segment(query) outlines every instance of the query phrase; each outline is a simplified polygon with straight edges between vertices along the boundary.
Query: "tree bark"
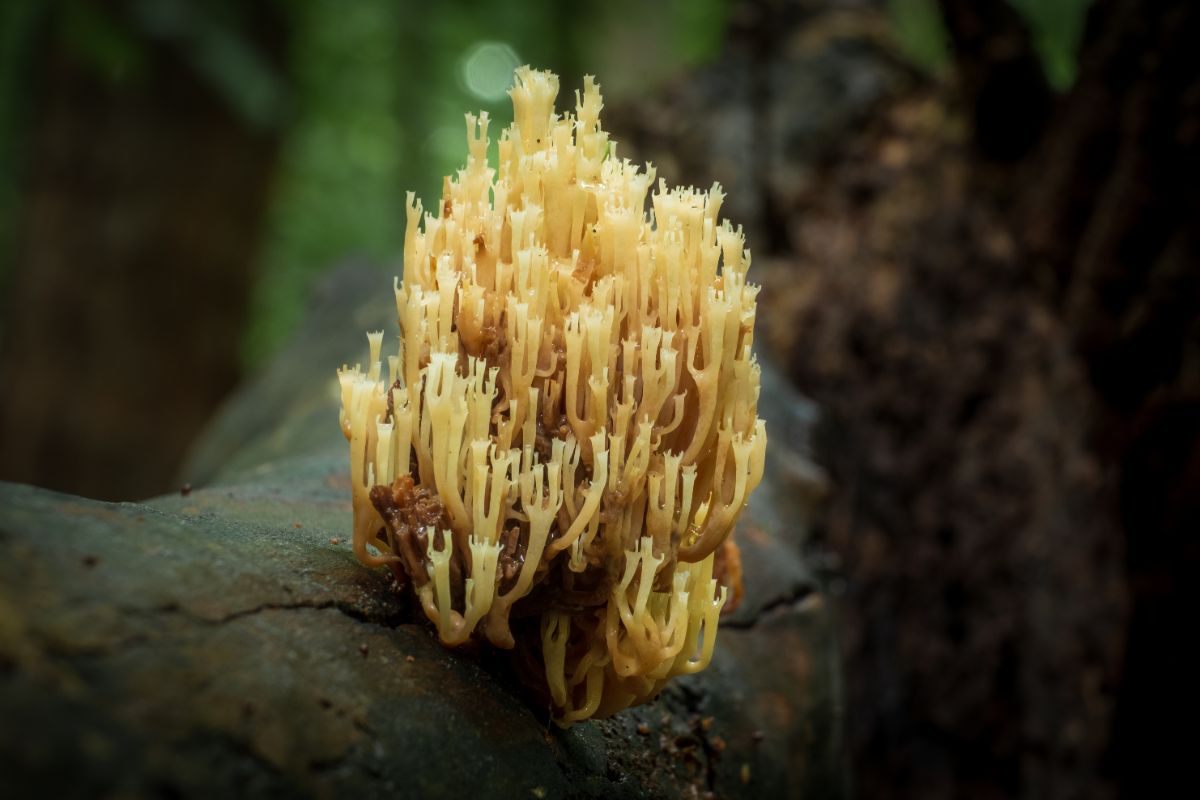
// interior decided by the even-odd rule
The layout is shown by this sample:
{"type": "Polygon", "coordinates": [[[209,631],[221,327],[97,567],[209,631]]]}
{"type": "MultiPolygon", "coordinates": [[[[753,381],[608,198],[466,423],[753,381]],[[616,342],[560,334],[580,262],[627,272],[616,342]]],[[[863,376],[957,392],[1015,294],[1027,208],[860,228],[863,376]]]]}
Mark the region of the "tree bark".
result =
{"type": "Polygon", "coordinates": [[[1198,11],[1194,3],[1098,0],[1089,15],[1076,86],[1063,98],[1047,92],[1027,31],[1008,3],[942,1],[957,63],[951,87],[919,78],[871,33],[885,23],[873,3],[850,14],[828,4],[797,4],[805,14],[749,17],[777,47],[746,60],[744,31],[733,37],[721,62],[680,79],[663,106],[714,119],[660,155],[662,114],[629,115],[635,139],[657,163],[685,162],[684,182],[703,183],[732,171],[757,195],[738,203],[772,234],[753,239],[765,345],[785,358],[799,387],[824,408],[817,454],[833,480],[824,534],[843,578],[849,743],[857,792],[866,797],[1140,796],[1185,780],[1186,746],[1162,721],[1165,708],[1192,719],[1195,693],[1185,689],[1198,664],[1181,654],[1186,610],[1196,606],[1197,531],[1200,525],[1200,259],[1197,246],[1200,73],[1194,64],[1198,11]],[[844,115],[851,88],[872,82],[884,89],[844,115]],[[752,142],[745,163],[731,156],[728,141],[752,142]],[[816,119],[827,125],[820,137],[799,137],[816,119]],[[841,86],[829,99],[800,87],[841,86]]]}
{"type": "Polygon", "coordinates": [[[1132,611],[1108,766],[1125,796],[1164,793],[1189,777],[1187,745],[1164,725],[1164,714],[1187,719],[1200,711],[1191,683],[1200,661],[1179,648],[1179,633],[1190,624],[1189,610],[1200,605],[1200,552],[1195,535],[1200,529],[1200,75],[1194,49],[1200,35],[1200,8],[1190,2],[1097,1],[1089,18],[1078,83],[1056,111],[1054,123],[1027,168],[1015,218],[1026,233],[1027,252],[1085,365],[1091,382],[1096,420],[1092,433],[1095,451],[1113,469],[1132,611]]]}

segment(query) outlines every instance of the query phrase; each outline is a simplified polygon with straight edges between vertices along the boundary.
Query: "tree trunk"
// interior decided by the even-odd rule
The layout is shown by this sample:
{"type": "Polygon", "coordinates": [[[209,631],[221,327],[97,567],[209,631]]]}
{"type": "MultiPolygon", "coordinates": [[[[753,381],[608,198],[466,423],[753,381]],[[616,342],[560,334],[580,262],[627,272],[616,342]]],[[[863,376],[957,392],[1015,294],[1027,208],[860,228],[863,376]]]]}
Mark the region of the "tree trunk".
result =
{"type": "Polygon", "coordinates": [[[721,62],[680,79],[657,109],[628,115],[634,141],[660,164],[685,163],[684,183],[749,174],[755,196],[738,202],[769,235],[753,237],[764,344],[787,360],[796,381],[825,411],[817,450],[833,481],[824,533],[843,579],[849,739],[856,790],[864,797],[1140,796],[1184,780],[1186,738],[1171,738],[1164,708],[1190,721],[1194,703],[1179,704],[1196,663],[1182,656],[1187,610],[1196,606],[1197,531],[1200,527],[1200,208],[1200,76],[1192,50],[1200,37],[1195,3],[1099,0],[1090,13],[1076,86],[1061,99],[1048,93],[1024,26],[1005,1],[941,2],[957,54],[954,86],[931,83],[906,70],[878,32],[887,22],[876,3],[843,12],[831,4],[807,4],[789,20],[764,1],[738,4],[735,17],[778,45],[748,54],[746,31],[734,35],[721,62]],[[714,117],[677,147],[656,153],[675,108],[680,119],[714,117]]]}
{"type": "Polygon", "coordinates": [[[1189,777],[1187,740],[1168,733],[1167,718],[1191,719],[1199,711],[1195,691],[1187,689],[1200,665],[1178,642],[1200,600],[1196,576],[1200,563],[1200,309],[1200,71],[1194,50],[1200,38],[1200,9],[1192,2],[1097,1],[1090,17],[1078,84],[1060,105],[1039,151],[1026,168],[1015,219],[1025,232],[1029,254],[1086,367],[1093,394],[1093,447],[1113,471],[1132,610],[1108,766],[1125,796],[1161,795],[1189,777]]]}
{"type": "MultiPolygon", "coordinates": [[[[186,447],[238,377],[240,339],[277,143],[274,131],[254,129],[203,81],[180,44],[140,39],[141,65],[118,81],[85,60],[52,13],[33,70],[35,108],[20,206],[17,251],[6,302],[0,370],[0,478],[23,481],[97,498],[140,498],[170,487],[186,447]]],[[[249,33],[267,54],[279,51],[279,22],[261,6],[249,33]]]]}

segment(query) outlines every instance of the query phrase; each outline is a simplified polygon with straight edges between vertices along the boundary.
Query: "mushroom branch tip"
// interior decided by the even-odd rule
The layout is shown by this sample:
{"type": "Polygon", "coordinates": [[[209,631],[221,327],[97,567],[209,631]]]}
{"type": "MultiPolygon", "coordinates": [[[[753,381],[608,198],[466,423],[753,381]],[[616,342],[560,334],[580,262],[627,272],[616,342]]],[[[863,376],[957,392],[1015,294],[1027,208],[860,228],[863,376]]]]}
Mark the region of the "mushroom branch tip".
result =
{"type": "Polygon", "coordinates": [[[652,169],[620,158],[599,117],[603,105],[598,84],[588,76],[571,112],[556,113],[557,75],[521,67],[510,90],[515,122],[498,134],[498,163],[488,162],[489,116],[466,114],[467,164],[444,181],[442,201],[430,212],[409,193],[402,278],[393,285],[400,336],[386,349],[383,331],[370,333],[367,365],[340,369],[341,428],[349,442],[355,554],[367,565],[388,567],[414,594],[446,646],[475,640],[514,651],[528,681],[551,702],[561,725],[604,715],[653,699],[672,677],[705,669],[713,654],[720,615],[741,596],[741,566],[731,532],[764,470],[767,435],[757,411],[761,372],[752,351],[757,287],[746,280],[750,259],[741,229],[719,218],[722,189],[668,188],[652,169]]]}

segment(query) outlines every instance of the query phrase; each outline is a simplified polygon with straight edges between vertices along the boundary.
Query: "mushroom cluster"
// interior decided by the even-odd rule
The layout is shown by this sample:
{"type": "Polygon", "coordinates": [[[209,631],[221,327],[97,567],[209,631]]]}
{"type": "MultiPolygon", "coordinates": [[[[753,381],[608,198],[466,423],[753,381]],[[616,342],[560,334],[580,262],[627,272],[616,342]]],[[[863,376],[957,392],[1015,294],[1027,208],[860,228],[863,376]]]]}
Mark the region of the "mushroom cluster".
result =
{"type": "Polygon", "coordinates": [[[522,67],[511,90],[515,122],[499,136],[497,169],[488,164],[488,116],[467,115],[468,156],[465,168],[446,180],[437,213],[428,213],[409,195],[402,281],[394,284],[400,331],[398,351],[384,356],[382,332],[370,333],[368,364],[340,370],[342,430],[350,442],[354,551],[365,564],[390,566],[401,585],[410,586],[446,646],[476,640],[516,650],[564,725],[651,700],[671,677],[704,669],[712,656],[721,608],[741,591],[740,565],[730,532],[763,473],[767,433],[757,411],[760,372],[751,350],[758,287],[745,281],[750,259],[741,230],[717,218],[723,194],[653,185],[655,172],[616,157],[616,145],[600,125],[601,97],[597,83],[587,77],[573,113],[556,114],[557,76],[522,67]]]}

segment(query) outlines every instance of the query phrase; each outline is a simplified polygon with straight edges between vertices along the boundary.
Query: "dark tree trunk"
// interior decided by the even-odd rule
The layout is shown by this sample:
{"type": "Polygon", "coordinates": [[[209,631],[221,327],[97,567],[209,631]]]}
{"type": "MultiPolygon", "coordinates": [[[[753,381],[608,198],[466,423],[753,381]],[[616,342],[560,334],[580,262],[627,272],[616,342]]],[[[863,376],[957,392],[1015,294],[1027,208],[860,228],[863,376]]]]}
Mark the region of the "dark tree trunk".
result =
{"type": "Polygon", "coordinates": [[[790,21],[766,0],[734,7],[740,25],[721,62],[679,81],[663,101],[626,118],[635,146],[696,184],[718,177],[731,191],[731,210],[753,224],[763,343],[792,364],[792,376],[825,410],[819,455],[833,477],[825,534],[842,578],[848,734],[855,787],[862,797],[1066,797],[1153,796],[1186,780],[1188,738],[1169,733],[1196,717],[1186,614],[1196,606],[1200,513],[1200,61],[1200,7],[1185,1],[1098,0],[1090,12],[1076,86],[1063,98],[1049,93],[1025,27],[1005,0],[940,2],[955,48],[955,85],[932,84],[906,71],[874,32],[886,24],[875,3],[844,12],[830,4],[803,4],[790,21]]]}
{"type": "Polygon", "coordinates": [[[1019,14],[1007,0],[939,0],[955,51],[956,77],[960,93],[968,104],[977,152],[987,161],[1012,162],[1026,155],[1042,134],[1050,111],[1052,97],[1028,30],[1019,14]]]}
{"type": "Polygon", "coordinates": [[[1188,683],[1199,667],[1178,639],[1199,599],[1193,576],[1200,563],[1200,116],[1200,10],[1191,2],[1098,1],[1089,16],[1077,85],[1053,106],[1030,68],[1033,49],[1007,3],[943,1],[958,63],[957,99],[973,126],[965,212],[959,198],[931,202],[916,251],[902,256],[899,298],[883,321],[849,291],[822,297],[841,306],[852,365],[823,371],[807,362],[818,356],[799,340],[796,374],[825,403],[844,438],[828,450],[833,472],[846,484],[832,506],[831,541],[846,558],[850,587],[849,679],[856,763],[867,796],[1019,794],[1037,796],[1150,796],[1186,782],[1186,741],[1167,731],[1198,711],[1188,683]],[[958,418],[939,410],[955,395],[976,399],[958,418]],[[970,352],[993,354],[985,371],[972,376],[970,352]],[[998,230],[1009,243],[998,260],[988,254],[998,230]],[[963,506],[992,515],[992,521],[961,517],[963,506]],[[909,416],[902,395],[923,399],[909,416]]]}
{"type": "MultiPolygon", "coordinates": [[[[0,370],[0,478],[32,483],[97,498],[140,498],[168,489],[187,445],[238,376],[239,342],[246,312],[252,260],[261,229],[277,142],[274,132],[253,130],[201,78],[178,46],[145,41],[144,64],[130,79],[116,83],[77,56],[55,23],[47,28],[33,72],[35,104],[17,235],[17,252],[9,282],[0,370]]],[[[282,29],[271,14],[250,32],[265,52],[278,54],[282,29]]]]}
{"type": "Polygon", "coordinates": [[[1200,665],[1179,638],[1193,624],[1191,610],[1199,606],[1200,530],[1200,61],[1194,48],[1200,39],[1200,7],[1191,2],[1098,1],[1090,18],[1078,85],[1061,104],[1041,149],[1024,171],[1016,221],[1025,232],[1029,253],[1087,369],[1093,392],[1096,420],[1092,433],[1095,450],[1115,474],[1132,608],[1110,763],[1124,796],[1150,796],[1181,784],[1190,777],[1188,739],[1167,731],[1200,712],[1192,683],[1200,665]]]}

